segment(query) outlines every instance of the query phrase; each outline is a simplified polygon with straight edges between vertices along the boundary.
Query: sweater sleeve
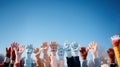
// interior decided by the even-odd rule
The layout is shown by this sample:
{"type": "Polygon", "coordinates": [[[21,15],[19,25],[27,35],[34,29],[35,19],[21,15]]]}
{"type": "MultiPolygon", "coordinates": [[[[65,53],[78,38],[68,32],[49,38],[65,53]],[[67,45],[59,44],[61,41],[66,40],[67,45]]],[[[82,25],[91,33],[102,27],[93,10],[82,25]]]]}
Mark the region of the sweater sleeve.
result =
{"type": "Polygon", "coordinates": [[[65,67],[64,62],[64,60],[59,60],[58,64],[59,62],[58,67],[65,67]]]}
{"type": "Polygon", "coordinates": [[[73,61],[73,57],[66,57],[67,61],[67,66],[70,67],[74,67],[73,61]]]}
{"type": "Polygon", "coordinates": [[[93,67],[101,67],[99,58],[95,58],[93,61],[93,67]]]}
{"type": "Polygon", "coordinates": [[[120,46],[114,46],[114,50],[117,62],[119,67],[120,67],[120,46]]]}
{"type": "Polygon", "coordinates": [[[44,67],[50,67],[50,56],[49,58],[48,54],[44,54],[44,67]]]}
{"type": "Polygon", "coordinates": [[[80,63],[79,56],[74,56],[73,59],[74,59],[73,64],[74,62],[74,67],[81,67],[80,63]]]}
{"type": "Polygon", "coordinates": [[[87,62],[87,60],[83,60],[81,66],[82,67],[88,67],[87,62]]]}
{"type": "Polygon", "coordinates": [[[36,67],[42,67],[42,62],[40,58],[37,58],[36,61],[36,67]]]}

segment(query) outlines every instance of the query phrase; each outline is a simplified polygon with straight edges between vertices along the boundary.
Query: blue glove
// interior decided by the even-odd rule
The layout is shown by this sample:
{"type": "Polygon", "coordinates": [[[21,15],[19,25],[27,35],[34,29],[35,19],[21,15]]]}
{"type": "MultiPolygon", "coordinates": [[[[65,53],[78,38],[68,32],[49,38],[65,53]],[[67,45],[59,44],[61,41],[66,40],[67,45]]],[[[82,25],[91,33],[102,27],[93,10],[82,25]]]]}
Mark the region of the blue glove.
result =
{"type": "Polygon", "coordinates": [[[59,47],[58,50],[58,55],[60,60],[64,60],[64,49],[61,47],[59,47]]]}
{"type": "Polygon", "coordinates": [[[69,41],[65,41],[67,42],[64,42],[64,48],[67,55],[67,57],[72,57],[71,50],[71,43],[69,41]]]}
{"type": "Polygon", "coordinates": [[[24,67],[31,67],[32,62],[31,55],[33,51],[33,46],[31,45],[27,45],[26,50],[27,55],[26,55],[24,67]]]}
{"type": "Polygon", "coordinates": [[[74,56],[78,56],[78,54],[79,44],[77,42],[73,42],[71,43],[72,55],[74,56]]]}

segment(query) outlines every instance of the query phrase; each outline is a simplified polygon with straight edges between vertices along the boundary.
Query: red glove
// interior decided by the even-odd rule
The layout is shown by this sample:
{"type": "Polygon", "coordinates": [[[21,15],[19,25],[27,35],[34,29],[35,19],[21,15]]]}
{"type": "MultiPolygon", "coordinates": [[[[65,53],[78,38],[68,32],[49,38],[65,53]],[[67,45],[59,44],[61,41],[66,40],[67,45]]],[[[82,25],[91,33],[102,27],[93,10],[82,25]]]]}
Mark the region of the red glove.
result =
{"type": "Polygon", "coordinates": [[[110,47],[107,51],[107,53],[109,57],[109,62],[111,63],[115,63],[115,54],[113,49],[111,48],[110,47]]]}
{"type": "Polygon", "coordinates": [[[80,50],[80,55],[82,59],[82,60],[86,60],[88,52],[88,49],[87,51],[85,47],[81,47],[80,50]]]}
{"type": "Polygon", "coordinates": [[[119,46],[120,42],[120,38],[119,40],[114,40],[113,39],[112,44],[114,47],[119,46]]]}

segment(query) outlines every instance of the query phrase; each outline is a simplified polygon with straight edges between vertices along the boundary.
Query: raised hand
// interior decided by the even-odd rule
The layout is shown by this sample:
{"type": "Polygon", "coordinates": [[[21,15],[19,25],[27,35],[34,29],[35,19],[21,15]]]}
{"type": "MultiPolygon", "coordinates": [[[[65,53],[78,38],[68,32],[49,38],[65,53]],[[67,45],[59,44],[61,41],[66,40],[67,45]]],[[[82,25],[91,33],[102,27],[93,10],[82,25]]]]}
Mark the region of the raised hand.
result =
{"type": "Polygon", "coordinates": [[[119,35],[115,35],[111,37],[113,47],[114,46],[115,48],[115,46],[119,46],[120,42],[120,38],[119,35]]]}
{"type": "Polygon", "coordinates": [[[64,49],[61,47],[59,47],[58,50],[58,55],[60,60],[63,60],[64,58],[64,49]]]}
{"type": "Polygon", "coordinates": [[[23,45],[19,47],[20,48],[14,47],[14,48],[16,56],[16,63],[20,63],[22,53],[24,52],[25,48],[25,46],[23,45]]]}
{"type": "Polygon", "coordinates": [[[50,50],[52,54],[50,55],[56,55],[57,49],[58,44],[54,41],[51,41],[50,44],[50,50]]]}
{"type": "Polygon", "coordinates": [[[67,57],[71,57],[72,56],[71,53],[71,43],[69,41],[65,41],[67,42],[64,42],[64,48],[66,52],[67,56],[67,57]]]}
{"type": "Polygon", "coordinates": [[[11,48],[6,48],[6,57],[10,58],[11,48]]]}
{"type": "Polygon", "coordinates": [[[41,51],[45,54],[47,54],[49,46],[48,46],[47,42],[43,42],[41,47],[41,51]]]}
{"type": "Polygon", "coordinates": [[[109,62],[111,63],[115,63],[115,54],[113,49],[111,48],[110,47],[107,51],[107,53],[109,57],[109,62]]]}
{"type": "Polygon", "coordinates": [[[86,60],[87,58],[88,53],[89,49],[88,51],[85,47],[81,47],[79,51],[80,51],[80,55],[82,59],[82,60],[86,60]]]}
{"type": "Polygon", "coordinates": [[[76,42],[72,42],[71,45],[72,52],[73,56],[78,56],[78,54],[79,44],[76,42]]]}
{"type": "Polygon", "coordinates": [[[19,47],[18,48],[19,44],[17,42],[13,42],[11,45],[11,57],[10,57],[14,62],[16,57],[14,48],[18,49],[19,47]]]}
{"type": "Polygon", "coordinates": [[[92,53],[93,57],[93,58],[97,58],[98,53],[97,55],[98,47],[98,46],[96,42],[91,42],[89,45],[89,51],[92,53]]]}
{"type": "Polygon", "coordinates": [[[39,48],[35,48],[33,51],[34,55],[35,55],[36,59],[39,58],[40,54],[40,52],[39,48]]]}
{"type": "Polygon", "coordinates": [[[31,55],[33,51],[33,47],[30,43],[30,45],[27,45],[26,50],[27,54],[27,58],[31,58],[31,55]]]}
{"type": "Polygon", "coordinates": [[[31,55],[33,51],[33,47],[30,43],[30,45],[27,45],[26,50],[27,55],[26,55],[24,67],[31,67],[32,59],[31,60],[31,55]]]}
{"type": "Polygon", "coordinates": [[[118,65],[120,67],[120,36],[118,35],[113,36],[111,38],[113,47],[115,54],[118,65]]]}

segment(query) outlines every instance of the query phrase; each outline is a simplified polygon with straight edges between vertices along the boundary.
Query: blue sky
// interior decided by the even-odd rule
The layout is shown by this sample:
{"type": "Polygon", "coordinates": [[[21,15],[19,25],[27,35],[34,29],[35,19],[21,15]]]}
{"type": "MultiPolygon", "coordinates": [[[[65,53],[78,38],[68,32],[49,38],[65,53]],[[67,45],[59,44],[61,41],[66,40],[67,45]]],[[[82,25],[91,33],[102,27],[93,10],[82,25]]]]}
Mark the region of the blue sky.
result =
{"type": "Polygon", "coordinates": [[[46,41],[50,42],[52,40],[56,41],[61,45],[63,45],[63,42],[66,40],[73,41],[77,41],[80,45],[81,46],[86,46],[86,48],[91,41],[95,41],[99,43],[97,44],[105,49],[105,50],[111,47],[112,47],[110,37],[115,34],[120,34],[120,1],[118,0],[93,0],[79,0],[81,1],[75,0],[50,0],[46,1],[30,0],[0,0],[0,53],[4,54],[5,52],[5,47],[9,47],[10,45],[10,43],[14,42],[14,41],[24,45],[33,44],[35,48],[36,47],[39,47],[41,43],[41,42],[46,41]]]}

